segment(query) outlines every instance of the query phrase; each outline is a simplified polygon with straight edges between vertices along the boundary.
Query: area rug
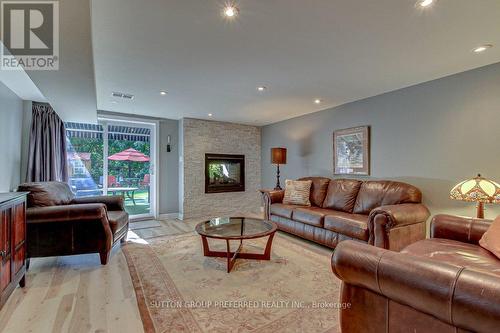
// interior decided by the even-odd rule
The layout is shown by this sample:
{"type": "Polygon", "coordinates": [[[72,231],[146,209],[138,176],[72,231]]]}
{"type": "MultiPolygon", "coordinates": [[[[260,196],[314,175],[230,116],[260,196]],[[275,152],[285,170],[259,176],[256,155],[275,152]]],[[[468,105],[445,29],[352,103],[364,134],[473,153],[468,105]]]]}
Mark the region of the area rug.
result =
{"type": "MultiPolygon", "coordinates": [[[[203,256],[200,237],[194,233],[158,238],[150,241],[128,242],[123,248],[134,286],[145,332],[339,332],[338,314],[340,281],[331,273],[330,252],[312,244],[277,233],[274,238],[271,261],[238,260],[231,273],[226,273],[226,260],[222,258],[208,258],[203,256]]],[[[266,239],[244,242],[244,249],[251,252],[262,251],[266,239]]],[[[210,244],[213,249],[222,249],[225,243],[213,239],[210,244]]]]}

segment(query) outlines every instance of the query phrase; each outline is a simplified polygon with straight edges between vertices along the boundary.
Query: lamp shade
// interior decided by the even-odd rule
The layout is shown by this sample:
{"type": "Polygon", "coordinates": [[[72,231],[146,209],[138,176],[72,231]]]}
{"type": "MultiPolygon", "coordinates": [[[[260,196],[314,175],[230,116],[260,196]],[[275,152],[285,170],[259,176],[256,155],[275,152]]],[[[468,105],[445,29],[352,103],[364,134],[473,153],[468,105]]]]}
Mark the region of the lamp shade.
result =
{"type": "Polygon", "coordinates": [[[488,180],[479,175],[473,179],[465,180],[454,186],[450,193],[450,198],[452,199],[471,202],[492,203],[500,203],[500,185],[494,181],[488,180]]]}
{"type": "Polygon", "coordinates": [[[286,159],[287,149],[285,148],[271,148],[271,160],[272,164],[286,164],[286,159]]]}

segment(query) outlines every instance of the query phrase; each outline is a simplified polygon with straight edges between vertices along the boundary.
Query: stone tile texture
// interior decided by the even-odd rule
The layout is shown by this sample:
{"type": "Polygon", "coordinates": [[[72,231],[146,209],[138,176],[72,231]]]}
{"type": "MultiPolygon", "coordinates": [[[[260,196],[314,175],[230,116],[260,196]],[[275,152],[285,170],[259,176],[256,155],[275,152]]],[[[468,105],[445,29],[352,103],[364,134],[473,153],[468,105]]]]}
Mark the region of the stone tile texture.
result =
{"type": "Polygon", "coordinates": [[[260,211],[261,199],[258,191],[261,187],[261,131],[259,127],[230,123],[184,118],[182,122],[183,150],[183,161],[181,165],[183,169],[183,196],[181,200],[184,219],[205,216],[226,216],[244,212],[255,213],[260,211]],[[205,178],[204,167],[206,153],[233,154],[240,154],[245,155],[245,179],[246,185],[245,192],[213,193],[205,194],[205,178]]]}

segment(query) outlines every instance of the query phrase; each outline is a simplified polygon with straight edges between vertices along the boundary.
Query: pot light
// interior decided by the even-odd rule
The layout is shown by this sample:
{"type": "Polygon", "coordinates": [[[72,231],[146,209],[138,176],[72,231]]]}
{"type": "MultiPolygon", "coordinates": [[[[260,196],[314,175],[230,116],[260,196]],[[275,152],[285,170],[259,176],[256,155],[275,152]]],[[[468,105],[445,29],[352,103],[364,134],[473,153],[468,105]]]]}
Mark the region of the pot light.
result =
{"type": "Polygon", "coordinates": [[[214,115],[212,113],[208,113],[208,117],[212,117],[214,115]]]}
{"type": "Polygon", "coordinates": [[[322,100],[320,99],[315,99],[314,102],[316,104],[321,104],[322,100]]]}
{"type": "Polygon", "coordinates": [[[224,7],[223,12],[224,16],[229,17],[227,18],[232,18],[236,17],[239,13],[239,9],[234,5],[233,4],[229,4],[224,7]]]}
{"type": "Polygon", "coordinates": [[[486,45],[482,45],[475,48],[473,50],[474,53],[481,53],[494,46],[490,44],[484,44],[486,45]]]}
{"type": "Polygon", "coordinates": [[[418,2],[417,0],[416,6],[423,8],[425,8],[430,6],[436,1],[434,0],[419,0],[418,2]]]}
{"type": "Polygon", "coordinates": [[[160,95],[164,95],[162,96],[167,95],[167,91],[160,91],[160,95]]]}
{"type": "Polygon", "coordinates": [[[266,91],[267,89],[267,87],[263,86],[258,86],[257,89],[257,91],[262,92],[266,91]]]}

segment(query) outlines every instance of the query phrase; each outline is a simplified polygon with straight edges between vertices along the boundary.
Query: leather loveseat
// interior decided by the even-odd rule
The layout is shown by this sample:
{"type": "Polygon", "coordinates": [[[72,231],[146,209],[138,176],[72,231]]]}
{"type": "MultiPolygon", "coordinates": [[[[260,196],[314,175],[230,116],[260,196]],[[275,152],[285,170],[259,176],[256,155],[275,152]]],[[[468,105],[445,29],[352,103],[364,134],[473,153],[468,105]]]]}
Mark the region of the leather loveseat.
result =
{"type": "Polygon", "coordinates": [[[28,192],[28,207],[26,212],[27,220],[27,258],[40,257],[72,255],[88,253],[99,253],[101,264],[105,265],[108,261],[112,246],[119,241],[124,241],[128,231],[129,218],[124,206],[123,198],[118,196],[100,196],[75,198],[68,184],[61,182],[40,182],[36,183],[26,183],[19,186],[18,191],[28,192]]]}
{"type": "Polygon", "coordinates": [[[478,245],[480,239],[491,223],[489,220],[465,218],[447,215],[436,215],[431,222],[431,239],[422,240],[410,245],[398,253],[353,242],[344,242],[336,248],[332,258],[332,267],[334,272],[343,282],[340,301],[351,305],[340,311],[342,333],[373,332],[435,332],[439,333],[476,332],[492,333],[500,331],[500,260],[491,253],[478,245]]]}
{"type": "Polygon", "coordinates": [[[321,177],[307,177],[298,180],[312,180],[310,196],[311,207],[283,204],[284,190],[262,190],[264,202],[265,218],[275,222],[280,230],[287,232],[332,248],[336,247],[339,242],[346,240],[355,240],[379,247],[397,251],[409,244],[426,237],[426,222],[430,214],[427,208],[421,203],[422,199],[421,191],[414,186],[405,183],[392,181],[363,181],[352,179],[332,179],[321,177]]]}

